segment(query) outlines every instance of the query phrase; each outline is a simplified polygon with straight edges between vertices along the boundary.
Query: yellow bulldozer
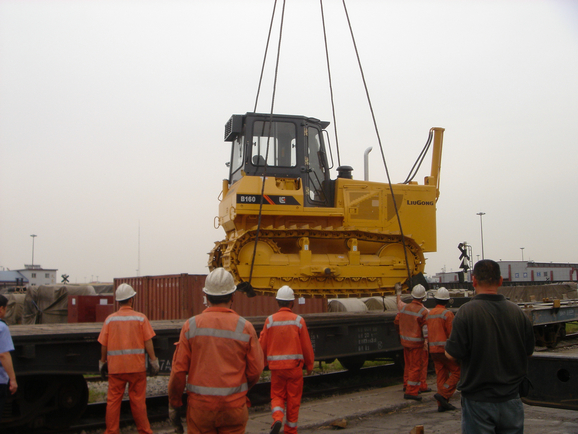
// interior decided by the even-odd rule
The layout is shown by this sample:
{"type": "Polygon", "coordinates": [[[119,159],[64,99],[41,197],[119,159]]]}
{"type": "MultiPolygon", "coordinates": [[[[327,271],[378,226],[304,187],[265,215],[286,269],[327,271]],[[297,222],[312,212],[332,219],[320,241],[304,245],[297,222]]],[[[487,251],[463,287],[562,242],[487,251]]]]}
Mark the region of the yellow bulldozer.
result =
{"type": "Polygon", "coordinates": [[[436,206],[439,190],[443,128],[431,128],[428,142],[433,143],[431,174],[425,177],[423,186],[411,180],[401,184],[383,183],[352,179],[352,167],[338,166],[336,179],[330,179],[332,155],[326,130],[329,123],[305,116],[247,113],[232,116],[225,126],[225,141],[232,142],[229,178],[224,180],[219,208],[218,225],[226,231],[225,239],[216,243],[210,254],[209,268],[223,267],[233,274],[240,290],[250,293],[273,293],[283,285],[289,285],[300,296],[327,297],[342,297],[383,295],[394,292],[396,282],[408,288],[422,279],[425,263],[424,252],[436,252],[436,206]]]}

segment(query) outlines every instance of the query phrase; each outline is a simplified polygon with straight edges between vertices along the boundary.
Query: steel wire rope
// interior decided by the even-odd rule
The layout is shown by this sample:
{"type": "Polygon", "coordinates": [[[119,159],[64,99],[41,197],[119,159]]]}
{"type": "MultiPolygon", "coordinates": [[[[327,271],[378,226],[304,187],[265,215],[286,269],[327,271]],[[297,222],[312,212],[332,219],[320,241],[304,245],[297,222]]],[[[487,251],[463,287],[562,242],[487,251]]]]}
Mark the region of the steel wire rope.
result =
{"type": "MultiPolygon", "coordinates": [[[[265,161],[262,178],[262,185],[260,198],[258,219],[254,245],[249,278],[249,287],[252,280],[252,276],[254,268],[255,259],[262,219],[262,214],[264,199],[264,195],[266,180],[266,175],[268,163],[269,147],[270,141],[275,98],[279,63],[282,38],[286,0],[283,0],[279,32],[279,36],[273,86],[268,126],[267,141],[265,156],[265,161]]],[[[275,0],[274,10],[273,11],[267,44],[267,48],[264,55],[263,68],[264,68],[269,43],[269,39],[274,18],[277,0],[275,0]]],[[[259,89],[261,84],[262,74],[259,84],[259,89]]],[[[257,101],[256,99],[255,112],[257,101]]]]}
{"type": "Polygon", "coordinates": [[[347,20],[354,48],[367,99],[373,122],[383,162],[391,195],[392,195],[392,200],[400,230],[401,240],[406,262],[406,270],[408,274],[408,287],[411,287],[411,274],[403,231],[400,217],[396,199],[394,194],[389,172],[387,165],[383,148],[370,97],[360,58],[351,23],[345,0],[342,0],[342,2],[347,20]]]}
{"type": "Polygon", "coordinates": [[[265,67],[270,40],[276,10],[277,0],[275,0],[271,18],[264,55],[263,60],[256,96],[254,108],[253,112],[256,113],[259,96],[265,67]]]}
{"type": "Polygon", "coordinates": [[[339,146],[337,128],[337,124],[335,111],[334,98],[332,83],[332,79],[330,65],[328,47],[324,14],[323,1],[324,0],[320,0],[321,18],[322,22],[326,59],[329,85],[331,104],[333,120],[335,138],[336,142],[336,148],[338,163],[338,167],[341,166],[339,146]]]}

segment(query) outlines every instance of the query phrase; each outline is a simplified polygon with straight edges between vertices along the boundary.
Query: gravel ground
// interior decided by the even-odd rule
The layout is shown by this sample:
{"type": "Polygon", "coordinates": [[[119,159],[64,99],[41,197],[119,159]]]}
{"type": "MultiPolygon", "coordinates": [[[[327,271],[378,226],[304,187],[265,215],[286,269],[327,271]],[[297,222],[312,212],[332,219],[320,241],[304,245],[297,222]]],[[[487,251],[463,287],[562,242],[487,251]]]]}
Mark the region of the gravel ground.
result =
{"type": "MultiPolygon", "coordinates": [[[[167,395],[169,376],[147,377],[147,396],[167,395]]],[[[90,397],[89,400],[90,403],[97,402],[106,402],[106,398],[108,387],[108,381],[99,381],[97,382],[89,382],[88,385],[90,397]]],[[[128,386],[124,398],[128,399],[128,386]]]]}

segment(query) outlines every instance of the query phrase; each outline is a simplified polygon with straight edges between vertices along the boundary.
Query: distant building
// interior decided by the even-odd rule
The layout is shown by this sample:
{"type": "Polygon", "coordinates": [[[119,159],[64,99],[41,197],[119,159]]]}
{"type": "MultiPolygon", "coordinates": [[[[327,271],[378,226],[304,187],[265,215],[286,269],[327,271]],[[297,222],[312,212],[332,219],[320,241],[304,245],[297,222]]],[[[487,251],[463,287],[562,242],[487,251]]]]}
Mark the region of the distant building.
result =
{"type": "MultiPolygon", "coordinates": [[[[437,273],[433,276],[427,279],[432,283],[459,283],[461,276],[465,274],[461,271],[455,272],[443,272],[437,273]]],[[[468,272],[461,281],[470,281],[470,275],[468,272]]]]}
{"type": "Polygon", "coordinates": [[[4,270],[0,270],[0,288],[7,287],[24,286],[28,286],[29,283],[27,278],[22,274],[18,271],[4,270]]]}
{"type": "MultiPolygon", "coordinates": [[[[578,264],[564,263],[545,263],[530,261],[497,261],[500,266],[502,276],[504,281],[517,282],[545,282],[578,281],[578,264]]],[[[455,272],[441,272],[432,276],[429,280],[434,283],[445,283],[460,282],[461,271],[455,272]]],[[[464,276],[465,281],[471,281],[471,272],[464,276]]]]}
{"type": "Polygon", "coordinates": [[[503,279],[507,281],[518,282],[536,281],[540,282],[561,281],[578,281],[578,264],[564,263],[548,263],[529,261],[498,261],[503,279]]]}
{"type": "Polygon", "coordinates": [[[56,274],[59,269],[43,269],[41,265],[38,265],[25,265],[25,269],[16,270],[21,274],[28,280],[29,286],[34,286],[54,284],[57,283],[56,278],[56,274]]]}

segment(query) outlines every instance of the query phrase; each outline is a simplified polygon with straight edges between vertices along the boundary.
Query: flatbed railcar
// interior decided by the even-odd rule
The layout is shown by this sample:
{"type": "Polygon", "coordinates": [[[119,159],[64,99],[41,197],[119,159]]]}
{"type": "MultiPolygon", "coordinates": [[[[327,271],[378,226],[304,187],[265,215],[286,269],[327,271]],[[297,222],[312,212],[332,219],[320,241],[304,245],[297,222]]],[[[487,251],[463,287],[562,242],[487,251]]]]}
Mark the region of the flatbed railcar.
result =
{"type": "MultiPolygon", "coordinates": [[[[5,406],[0,433],[14,432],[16,428],[32,429],[36,428],[63,429],[79,418],[88,404],[88,388],[84,375],[98,375],[98,363],[101,347],[97,340],[103,323],[76,323],[70,324],[19,325],[10,327],[15,347],[12,357],[19,385],[18,393],[8,400],[5,406]]],[[[374,312],[352,313],[304,314],[314,348],[317,361],[331,361],[337,358],[347,368],[359,368],[366,359],[391,356],[396,357],[402,349],[393,323],[396,312],[374,312]]],[[[159,359],[162,374],[170,374],[174,345],[178,340],[184,320],[150,321],[156,334],[153,340],[156,355],[159,359]]],[[[267,316],[248,317],[259,334],[267,316]]]]}
{"type": "MultiPolygon", "coordinates": [[[[578,321],[578,299],[562,300],[523,302],[517,303],[532,322],[537,345],[553,348],[565,337],[565,323],[578,321]]],[[[460,306],[469,301],[472,297],[457,297],[452,298],[448,307],[456,313],[460,306]]],[[[429,309],[433,308],[436,304],[434,299],[430,298],[423,303],[429,309]]]]}
{"type": "MultiPolygon", "coordinates": [[[[103,323],[76,323],[70,324],[19,325],[9,327],[16,347],[12,355],[19,385],[17,394],[9,398],[5,406],[0,433],[11,432],[20,427],[61,429],[70,425],[83,413],[88,401],[88,388],[84,375],[98,375],[98,363],[101,347],[97,340],[103,323]]],[[[366,360],[388,357],[400,362],[402,347],[394,325],[395,311],[370,311],[309,314],[303,314],[308,326],[317,361],[332,361],[337,358],[346,369],[360,368],[366,360]]],[[[521,307],[533,322],[538,344],[552,347],[563,337],[564,323],[578,320],[578,300],[565,300],[551,303],[522,303],[521,307]]],[[[184,320],[150,321],[157,335],[153,340],[156,354],[160,361],[161,374],[170,373],[174,345],[178,340],[184,320]]],[[[266,316],[249,317],[258,334],[262,329],[266,316]]]]}

